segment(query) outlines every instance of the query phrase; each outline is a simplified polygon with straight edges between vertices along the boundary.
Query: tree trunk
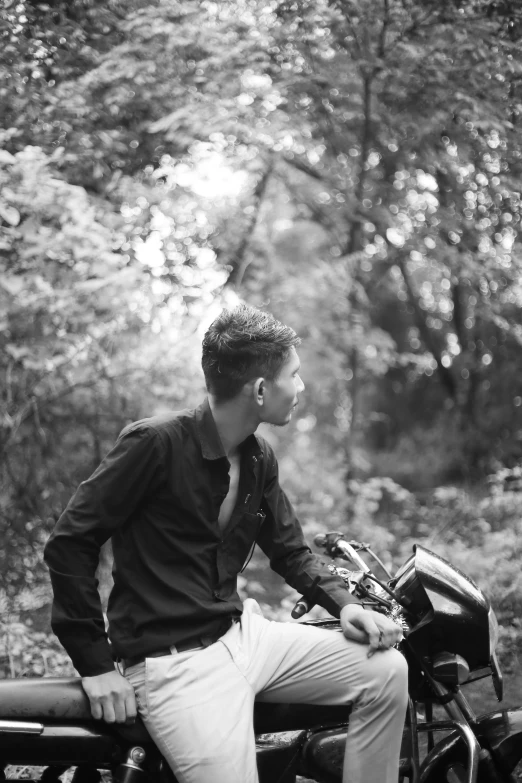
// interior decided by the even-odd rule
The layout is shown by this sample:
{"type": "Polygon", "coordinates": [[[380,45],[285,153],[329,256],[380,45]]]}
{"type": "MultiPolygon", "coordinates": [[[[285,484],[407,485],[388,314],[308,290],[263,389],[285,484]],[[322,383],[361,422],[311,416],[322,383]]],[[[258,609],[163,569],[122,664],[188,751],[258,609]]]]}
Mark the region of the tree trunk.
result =
{"type": "Polygon", "coordinates": [[[271,159],[257,183],[253,193],[253,203],[254,209],[245,229],[238,245],[233,252],[228,262],[232,268],[227,283],[234,285],[237,289],[241,286],[246,270],[250,262],[247,257],[247,251],[258,222],[260,212],[269,180],[273,170],[273,160],[271,159]]]}
{"type": "Polygon", "coordinates": [[[430,328],[427,324],[417,296],[414,290],[406,268],[406,265],[402,259],[398,259],[397,264],[401,271],[408,293],[410,301],[414,309],[415,319],[418,328],[425,345],[432,354],[436,362],[441,381],[449,396],[453,401],[457,402],[457,385],[452,373],[442,362],[442,354],[441,349],[435,336],[430,328]]]}

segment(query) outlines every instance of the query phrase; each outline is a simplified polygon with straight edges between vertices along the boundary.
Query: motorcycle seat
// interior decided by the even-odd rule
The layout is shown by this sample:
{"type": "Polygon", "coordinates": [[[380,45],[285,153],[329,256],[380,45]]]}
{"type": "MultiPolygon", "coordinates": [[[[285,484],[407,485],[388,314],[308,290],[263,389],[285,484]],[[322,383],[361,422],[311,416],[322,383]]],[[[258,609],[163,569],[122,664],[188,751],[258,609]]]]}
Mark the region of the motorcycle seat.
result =
{"type": "MultiPolygon", "coordinates": [[[[25,678],[0,680],[0,720],[38,721],[58,723],[93,722],[88,699],[83,690],[80,677],[56,678],[25,678]]],[[[347,718],[351,708],[345,706],[324,706],[301,704],[283,704],[265,703],[257,701],[254,710],[254,725],[257,733],[303,730],[315,725],[342,724],[347,718]]],[[[143,743],[151,741],[143,722],[138,718],[134,725],[110,724],[111,729],[131,742],[143,743]]]]}
{"type": "MultiPolygon", "coordinates": [[[[0,719],[42,722],[71,723],[93,721],[88,699],[83,690],[80,678],[25,678],[0,680],[0,719]]],[[[133,725],[111,724],[111,728],[130,742],[141,744],[151,741],[147,731],[139,717],[133,725]]]]}
{"type": "Polygon", "coordinates": [[[0,680],[0,719],[35,720],[90,720],[91,716],[89,701],[83,690],[80,678],[25,678],[0,680]]]}

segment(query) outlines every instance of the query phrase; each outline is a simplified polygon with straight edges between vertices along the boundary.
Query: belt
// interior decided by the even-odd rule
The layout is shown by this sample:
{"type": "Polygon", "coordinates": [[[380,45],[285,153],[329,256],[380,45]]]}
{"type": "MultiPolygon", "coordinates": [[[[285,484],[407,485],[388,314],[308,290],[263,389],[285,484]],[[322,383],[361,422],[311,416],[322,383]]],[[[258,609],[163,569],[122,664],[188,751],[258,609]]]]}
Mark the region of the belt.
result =
{"type": "Polygon", "coordinates": [[[124,669],[131,667],[144,662],[146,658],[154,658],[166,656],[192,650],[205,648],[216,642],[223,635],[225,631],[221,631],[218,635],[212,636],[207,635],[189,638],[176,643],[169,648],[164,648],[159,650],[122,659],[124,669]]]}

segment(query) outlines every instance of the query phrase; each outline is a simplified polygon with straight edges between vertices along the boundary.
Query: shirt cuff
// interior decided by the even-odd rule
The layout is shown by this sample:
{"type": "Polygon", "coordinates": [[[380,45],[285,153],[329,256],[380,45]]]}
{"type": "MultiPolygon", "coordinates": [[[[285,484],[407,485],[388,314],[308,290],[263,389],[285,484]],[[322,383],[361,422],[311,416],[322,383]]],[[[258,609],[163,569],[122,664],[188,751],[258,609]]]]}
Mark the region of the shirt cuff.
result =
{"type": "Polygon", "coordinates": [[[81,677],[90,677],[99,675],[114,671],[115,665],[112,655],[110,645],[106,639],[101,639],[97,642],[79,643],[78,636],[73,640],[63,639],[61,640],[71,659],[75,668],[81,677]]]}
{"type": "Polygon", "coordinates": [[[323,603],[324,608],[332,614],[335,618],[339,619],[341,610],[347,605],[355,603],[361,604],[361,601],[350,593],[347,588],[339,587],[329,587],[327,595],[325,590],[325,602],[316,601],[319,603],[323,603]]]}

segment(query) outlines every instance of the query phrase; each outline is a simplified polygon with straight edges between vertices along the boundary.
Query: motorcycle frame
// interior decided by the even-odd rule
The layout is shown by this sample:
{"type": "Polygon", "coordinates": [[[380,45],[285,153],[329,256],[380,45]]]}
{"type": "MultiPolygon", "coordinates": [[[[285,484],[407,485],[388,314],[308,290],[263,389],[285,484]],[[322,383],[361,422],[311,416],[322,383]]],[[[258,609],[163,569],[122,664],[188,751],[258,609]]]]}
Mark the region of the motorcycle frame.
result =
{"type": "MultiPolygon", "coordinates": [[[[409,783],[420,783],[421,779],[420,751],[418,739],[418,735],[424,732],[428,733],[432,753],[438,754],[438,746],[433,741],[433,734],[438,731],[454,731],[460,736],[467,750],[467,776],[466,783],[477,783],[481,747],[469,722],[476,723],[476,719],[463,693],[459,689],[453,693],[453,699],[443,704],[449,719],[437,721],[427,720],[422,723],[417,722],[416,703],[410,700],[410,723],[412,735],[415,734],[415,740],[412,739],[412,774],[409,783]]],[[[435,683],[436,694],[444,700],[448,695],[448,691],[441,684],[435,683]]]]}

